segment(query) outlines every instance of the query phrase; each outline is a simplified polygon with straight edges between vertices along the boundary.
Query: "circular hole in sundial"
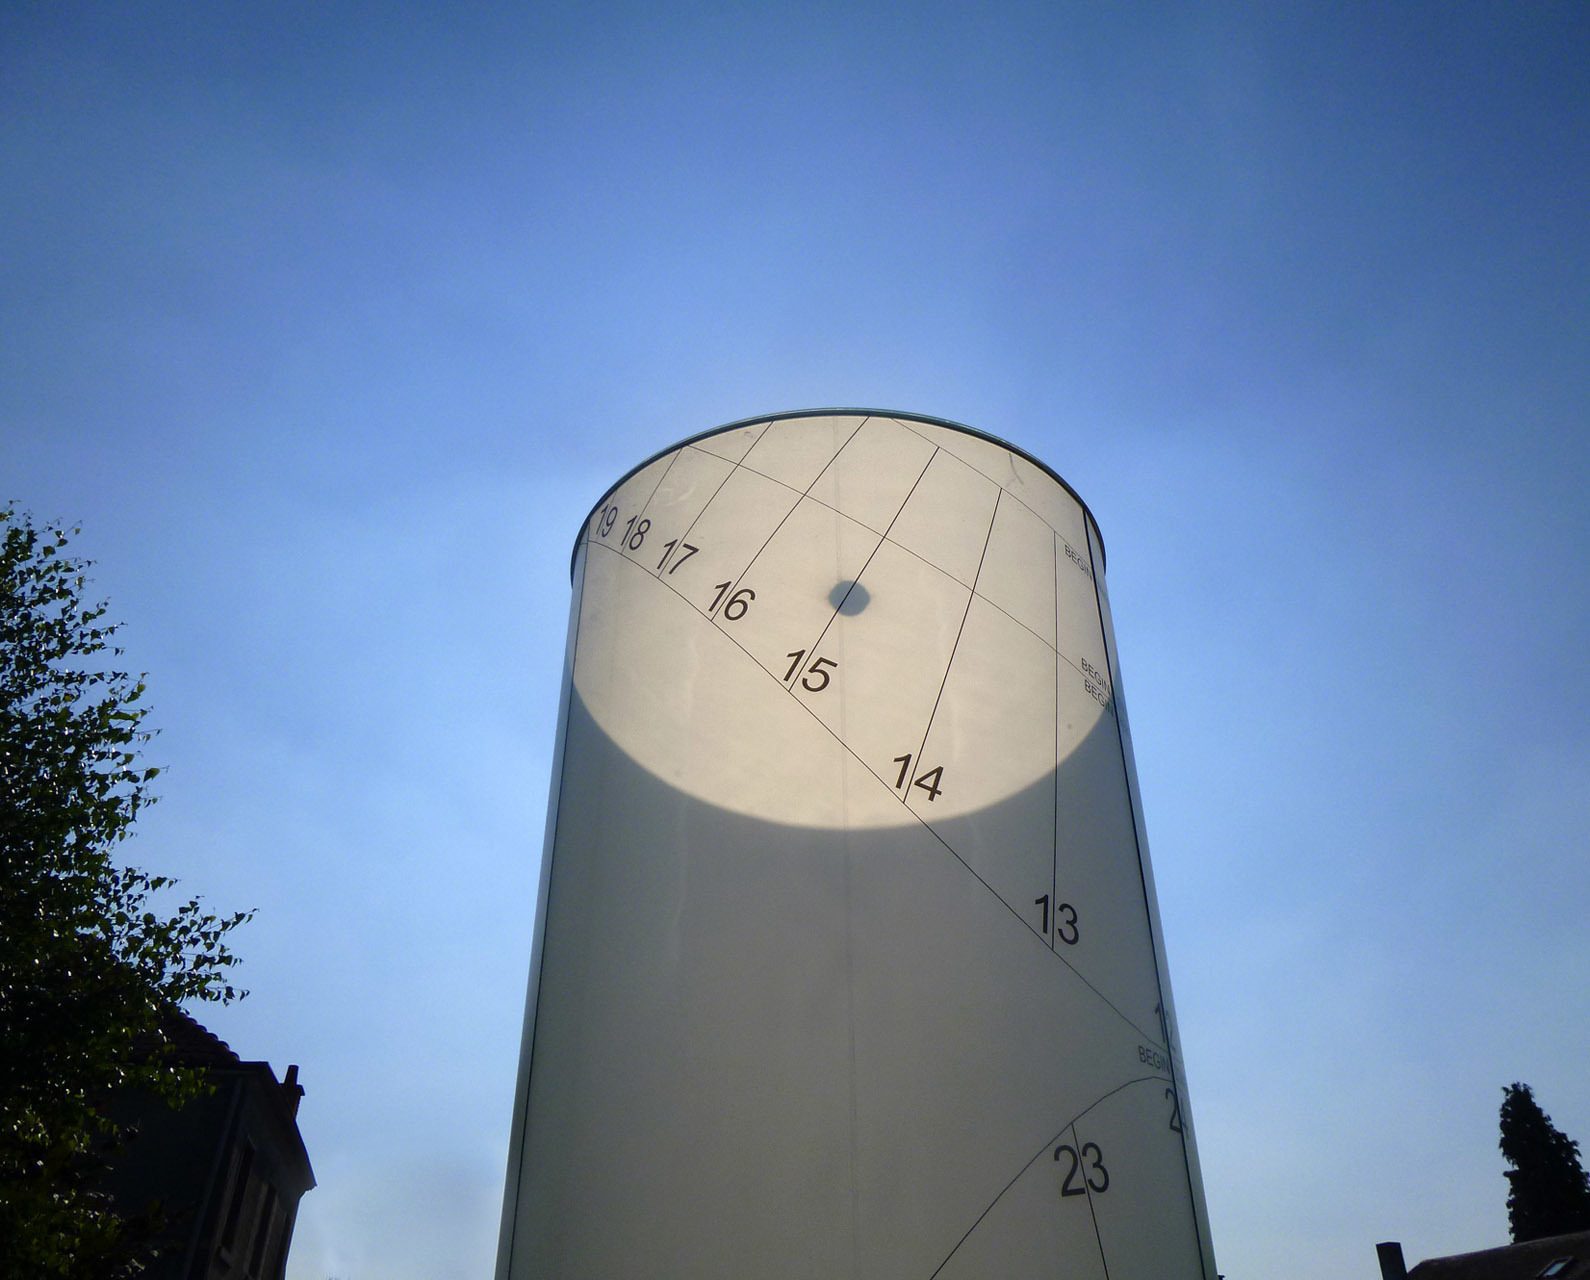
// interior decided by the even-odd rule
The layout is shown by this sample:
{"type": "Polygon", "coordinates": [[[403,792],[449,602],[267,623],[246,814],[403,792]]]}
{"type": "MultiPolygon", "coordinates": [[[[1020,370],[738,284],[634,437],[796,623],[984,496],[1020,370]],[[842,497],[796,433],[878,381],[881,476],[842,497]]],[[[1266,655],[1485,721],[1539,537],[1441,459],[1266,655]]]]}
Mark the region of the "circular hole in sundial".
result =
{"type": "Polygon", "coordinates": [[[870,593],[858,581],[846,580],[836,584],[829,594],[828,601],[841,615],[854,616],[862,612],[870,601],[870,593]]]}

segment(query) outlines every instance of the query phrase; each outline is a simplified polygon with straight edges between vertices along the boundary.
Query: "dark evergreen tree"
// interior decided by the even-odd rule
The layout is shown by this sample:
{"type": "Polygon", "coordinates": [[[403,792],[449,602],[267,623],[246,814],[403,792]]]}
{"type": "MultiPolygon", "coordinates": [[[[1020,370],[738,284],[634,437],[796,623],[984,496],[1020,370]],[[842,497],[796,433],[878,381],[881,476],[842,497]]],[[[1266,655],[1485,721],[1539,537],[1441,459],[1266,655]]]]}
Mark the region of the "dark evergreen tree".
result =
{"type": "Polygon", "coordinates": [[[1513,1242],[1519,1242],[1590,1229],[1590,1182],[1579,1160],[1579,1145],[1557,1129],[1535,1101],[1530,1086],[1517,1082],[1504,1089],[1504,1100],[1500,1110],[1500,1150],[1512,1168],[1504,1171],[1509,1183],[1507,1205],[1513,1242]]]}
{"type": "Polygon", "coordinates": [[[119,1277],[135,1274],[149,1221],[123,1218],[98,1187],[104,1159],[126,1135],[106,1107],[119,1090],[143,1089],[178,1105],[204,1086],[199,1072],[169,1063],[160,1015],[174,1003],[234,1000],[226,937],[247,915],[211,916],[192,898],[167,915],[154,900],[171,881],[123,864],[114,856],[140,809],[153,800],[149,787],[158,770],[141,764],[138,751],[147,741],[142,680],[120,669],[105,606],[84,599],[86,563],[67,554],[68,532],[34,525],[12,507],[0,507],[0,1277],[119,1277]]]}

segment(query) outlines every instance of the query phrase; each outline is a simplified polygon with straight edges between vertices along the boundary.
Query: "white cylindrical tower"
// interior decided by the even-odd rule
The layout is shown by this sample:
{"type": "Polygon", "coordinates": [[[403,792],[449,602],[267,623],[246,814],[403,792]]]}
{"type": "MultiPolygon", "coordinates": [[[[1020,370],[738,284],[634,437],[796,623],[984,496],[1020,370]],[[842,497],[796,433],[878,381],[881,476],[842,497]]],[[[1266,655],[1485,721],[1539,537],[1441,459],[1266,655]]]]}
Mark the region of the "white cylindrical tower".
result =
{"type": "Polygon", "coordinates": [[[700,435],[634,469],[597,503],[574,549],[574,601],[498,1261],[498,1280],[688,1278],[1216,1280],[1104,585],[1102,546],[1090,512],[1055,473],[1009,444],[946,421],[878,411],[828,409],[747,420],[700,435]]]}

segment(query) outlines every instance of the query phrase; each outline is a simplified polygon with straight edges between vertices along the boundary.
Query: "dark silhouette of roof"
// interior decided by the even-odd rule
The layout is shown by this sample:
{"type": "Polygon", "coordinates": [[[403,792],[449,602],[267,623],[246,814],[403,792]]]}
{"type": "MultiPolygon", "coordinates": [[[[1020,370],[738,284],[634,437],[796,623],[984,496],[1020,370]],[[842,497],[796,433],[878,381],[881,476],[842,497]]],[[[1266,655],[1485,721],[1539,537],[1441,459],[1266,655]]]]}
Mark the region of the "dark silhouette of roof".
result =
{"type": "Polygon", "coordinates": [[[237,1053],[223,1040],[176,1006],[167,1006],[161,1020],[161,1029],[173,1048],[175,1059],[184,1065],[197,1067],[238,1066],[242,1061],[237,1053]]]}
{"type": "Polygon", "coordinates": [[[148,1057],[165,1049],[171,1061],[180,1065],[208,1070],[250,1070],[260,1074],[282,1093],[288,1118],[295,1116],[304,1090],[298,1083],[297,1065],[290,1066],[284,1080],[278,1082],[268,1062],[243,1060],[228,1044],[178,1006],[168,1005],[161,1012],[158,1034],[140,1036],[134,1046],[134,1054],[148,1057]]]}
{"type": "Polygon", "coordinates": [[[1428,1259],[1409,1269],[1408,1280],[1590,1280],[1590,1231],[1551,1237],[1475,1252],[1428,1259]]]}

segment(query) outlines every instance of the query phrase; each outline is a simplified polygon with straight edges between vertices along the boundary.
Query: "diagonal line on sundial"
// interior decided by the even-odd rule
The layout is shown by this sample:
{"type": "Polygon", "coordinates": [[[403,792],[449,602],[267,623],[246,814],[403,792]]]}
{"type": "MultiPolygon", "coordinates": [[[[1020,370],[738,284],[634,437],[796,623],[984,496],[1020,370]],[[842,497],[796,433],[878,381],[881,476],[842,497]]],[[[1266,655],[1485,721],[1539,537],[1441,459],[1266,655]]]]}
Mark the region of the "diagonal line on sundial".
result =
{"type": "Polygon", "coordinates": [[[777,418],[748,421],[744,426],[730,431],[709,431],[685,441],[685,447],[693,447],[731,465],[743,460],[760,441],[777,418]],[[738,438],[755,429],[755,434],[750,443],[737,457],[732,457],[726,452],[720,452],[726,441],[738,442],[738,438]]]}
{"type": "MultiPolygon", "coordinates": [[[[859,520],[813,494],[799,490],[785,481],[778,478],[745,463],[731,465],[752,475],[757,476],[796,494],[805,501],[819,505],[835,513],[876,534],[880,532],[864,522],[859,520]]],[[[1027,622],[1017,617],[1002,605],[987,595],[980,592],[972,591],[976,598],[1028,632],[1048,647],[1055,650],[1080,678],[1088,676],[1073,658],[1058,650],[1057,641],[1053,641],[1036,630],[1027,622]]],[[[943,566],[934,562],[919,551],[883,533],[882,537],[888,544],[953,581],[967,590],[972,590],[972,584],[966,583],[943,566]]],[[[1009,491],[1000,489],[1005,497],[1023,507],[1046,525],[1057,538],[1062,537],[1040,514],[1034,511],[1009,491]]],[[[953,454],[945,454],[982,478],[997,486],[997,482],[993,481],[983,473],[953,454]]],[[[918,438],[931,445],[943,455],[943,449],[918,434],[918,438]]],[[[710,455],[720,461],[728,461],[715,454],[710,455]]],[[[1114,714],[1113,704],[1105,708],[1114,714]]],[[[697,612],[707,612],[698,608],[697,612]]],[[[891,521],[890,530],[894,526],[891,521]]]]}
{"type": "Polygon", "coordinates": [[[931,730],[954,659],[970,610],[972,601],[976,594],[976,582],[980,575],[994,525],[997,520],[1000,498],[1003,496],[1003,489],[997,498],[984,541],[978,567],[956,637],[950,653],[934,704],[923,732],[922,742],[915,756],[916,772],[920,772],[922,762],[921,755],[931,730]]]}
{"type": "MultiPolygon", "coordinates": [[[[1075,1125],[1104,1102],[1133,1085],[1166,1079],[1161,1076],[1149,1075],[1130,1079],[1109,1090],[1073,1116],[1057,1130],[996,1194],[948,1252],[927,1279],[934,1280],[1002,1199],[1029,1170],[1070,1131],[1075,1142],[1075,1125]]],[[[1103,1251],[1100,1241],[1101,1257],[1103,1251]]]]}
{"type": "Polygon", "coordinates": [[[637,518],[644,518],[657,494],[673,469],[685,452],[682,448],[674,452],[662,474],[652,489],[637,515],[637,518]]]}
{"type": "MultiPolygon", "coordinates": [[[[1054,762],[1052,798],[1052,819],[1051,828],[1052,846],[1051,907],[1057,917],[1060,903],[1058,889],[1058,864],[1060,797],[1060,674],[1057,666],[1054,675],[1054,762]]],[[[1055,654],[1059,655],[1058,533],[1052,530],[1053,575],[1056,579],[1055,598],[1055,654]]],[[[1058,919],[1050,921],[1054,926],[1048,939],[1051,949],[1056,948],[1054,933],[1058,931],[1058,919]]]]}
{"type": "MultiPolygon", "coordinates": [[[[1093,1202],[1094,1191],[1089,1174],[1084,1174],[1082,1184],[1104,1274],[1104,1280],[1109,1280],[1109,1270],[1107,1257],[1099,1227],[1097,1215],[1093,1202]]],[[[1077,1132],[1076,1124],[1074,1121],[1070,1129],[1075,1148],[1080,1153],[1086,1149],[1077,1132]]]]}
{"type": "MultiPolygon", "coordinates": [[[[945,450],[969,468],[998,486],[1003,494],[1053,530],[1053,526],[1047,518],[1010,489],[1006,484],[997,477],[989,474],[986,470],[952,450],[945,450]]],[[[910,422],[903,422],[898,419],[890,419],[927,442],[934,443],[910,422]]],[[[964,435],[964,432],[952,432],[951,435],[964,435]]]]}
{"type": "MultiPolygon", "coordinates": [[[[1000,489],[990,518],[978,566],[960,623],[923,736],[912,765],[907,765],[914,779],[907,787],[903,797],[909,809],[910,787],[918,785],[923,777],[931,778],[933,770],[927,769],[924,755],[927,742],[930,738],[932,727],[943,698],[971,609],[973,601],[983,598],[976,592],[976,582],[980,579],[995,525],[997,524],[1000,504],[1005,492],[1000,489]]],[[[1031,933],[1039,937],[1053,951],[1047,935],[1038,929],[977,871],[970,866],[970,862],[950,845],[948,841],[933,825],[929,819],[912,808],[912,812],[934,833],[977,878],[994,892],[1031,933]]],[[[1051,897],[1051,908],[1056,905],[1051,897]]]]}
{"type": "MultiPolygon", "coordinates": [[[[706,515],[707,511],[729,480],[740,468],[739,464],[734,463],[708,450],[697,450],[701,455],[727,464],[728,469],[706,502],[693,518],[678,540],[679,544],[683,545],[702,518],[706,515]]],[[[752,450],[759,441],[771,424],[765,424],[751,445],[752,450]]],[[[667,561],[665,560],[663,565],[659,565],[654,576],[661,578],[667,561]]],[[[693,446],[685,446],[686,449],[693,446]]],[[[683,453],[684,449],[679,450],[683,453]]]]}
{"type": "MultiPolygon", "coordinates": [[[[815,641],[803,651],[815,659],[819,647],[835,621],[843,611],[845,604],[858,586],[879,550],[889,540],[888,536],[938,454],[939,450],[936,445],[932,453],[891,520],[831,614],[815,641]]],[[[798,675],[798,670],[784,683],[791,684],[798,675]]],[[[834,508],[830,508],[840,515],[845,515],[834,508]]]]}
{"type": "MultiPolygon", "coordinates": [[[[626,532],[631,525],[644,532],[641,526],[649,527],[647,515],[653,501],[677,463],[686,451],[682,448],[675,451],[645,501],[626,527],[626,532]]],[[[638,547],[634,548],[624,545],[620,548],[627,558],[635,558],[630,552],[638,552],[638,547]]]]}
{"type": "MultiPolygon", "coordinates": [[[[726,598],[732,596],[739,584],[751,570],[760,556],[800,504],[799,498],[758,548],[744,568],[731,581],[729,589],[724,594],[726,598]]],[[[847,438],[826,462],[801,496],[805,497],[844,451],[870,418],[864,416],[847,438]]],[[[709,613],[718,629],[722,630],[720,616],[709,613]]],[[[736,464],[736,470],[740,469],[740,464],[736,464]]]]}
{"type": "MultiPolygon", "coordinates": [[[[803,700],[795,695],[725,628],[715,626],[714,631],[725,638],[751,662],[756,669],[816,723],[853,759],[969,874],[998,901],[1027,934],[1042,939],[1022,914],[1014,907],[927,822],[907,805],[891,784],[848,744],[803,700]]],[[[1068,972],[1128,1026],[1150,1043],[1159,1044],[1158,1034],[1141,1027],[1067,958],[1044,943],[1044,951],[1062,964],[1068,972]]],[[[665,579],[657,580],[640,565],[606,544],[598,542],[592,545],[615,554],[621,563],[632,566],[654,581],[658,581],[696,613],[701,613],[676,586],[665,579]]]]}

